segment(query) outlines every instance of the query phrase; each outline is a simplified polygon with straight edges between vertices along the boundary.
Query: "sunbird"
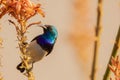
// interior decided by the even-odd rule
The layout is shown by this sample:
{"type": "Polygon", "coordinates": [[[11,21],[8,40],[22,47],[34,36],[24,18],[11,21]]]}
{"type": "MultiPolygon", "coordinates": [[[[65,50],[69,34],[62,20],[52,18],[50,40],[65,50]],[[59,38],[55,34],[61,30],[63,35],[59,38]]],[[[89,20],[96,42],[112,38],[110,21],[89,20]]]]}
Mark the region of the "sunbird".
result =
{"type": "MultiPolygon", "coordinates": [[[[30,61],[29,59],[28,64],[32,64],[31,70],[33,67],[33,63],[34,63],[41,60],[42,58],[50,54],[53,49],[54,45],[56,42],[57,36],[58,38],[58,33],[56,28],[54,27],[56,26],[50,25],[41,25],[43,26],[39,26],[43,28],[43,34],[41,34],[37,36],[31,41],[26,50],[26,54],[24,55],[28,55],[26,56],[30,57],[30,61]]],[[[23,62],[21,62],[16,68],[22,73],[27,69],[23,66],[23,62]]]]}

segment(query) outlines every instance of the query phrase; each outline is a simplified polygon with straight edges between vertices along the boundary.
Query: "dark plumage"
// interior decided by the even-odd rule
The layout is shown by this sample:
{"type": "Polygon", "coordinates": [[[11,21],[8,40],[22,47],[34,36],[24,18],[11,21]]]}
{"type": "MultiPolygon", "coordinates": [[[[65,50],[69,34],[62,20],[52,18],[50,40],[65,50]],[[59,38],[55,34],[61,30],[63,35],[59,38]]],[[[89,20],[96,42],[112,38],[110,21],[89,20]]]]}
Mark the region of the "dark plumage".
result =
{"type": "MultiPolygon", "coordinates": [[[[30,62],[29,60],[29,64],[34,64],[32,63],[36,62],[40,60],[45,56],[49,55],[51,52],[53,48],[57,38],[58,34],[58,33],[55,27],[51,25],[43,25],[45,26],[40,26],[42,27],[44,31],[43,34],[39,35],[33,39],[29,45],[29,48],[28,46],[27,50],[29,53],[30,54],[25,54],[30,57],[31,57],[30,62]]],[[[25,70],[25,68],[20,66],[24,65],[21,63],[17,66],[17,68],[20,72],[24,72],[25,70]]]]}

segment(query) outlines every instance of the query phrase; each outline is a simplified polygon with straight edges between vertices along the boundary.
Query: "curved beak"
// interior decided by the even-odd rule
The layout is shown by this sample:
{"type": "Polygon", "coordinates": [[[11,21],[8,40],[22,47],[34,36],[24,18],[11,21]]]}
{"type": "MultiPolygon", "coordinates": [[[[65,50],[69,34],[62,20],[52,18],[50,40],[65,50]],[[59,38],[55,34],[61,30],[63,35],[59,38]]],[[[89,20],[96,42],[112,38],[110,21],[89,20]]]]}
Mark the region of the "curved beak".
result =
{"type": "Polygon", "coordinates": [[[39,27],[42,27],[44,31],[48,28],[44,25],[39,25],[39,27]]]}
{"type": "Polygon", "coordinates": [[[41,26],[44,30],[45,27],[45,29],[47,28],[43,25],[39,25],[40,28],[41,26]]]}

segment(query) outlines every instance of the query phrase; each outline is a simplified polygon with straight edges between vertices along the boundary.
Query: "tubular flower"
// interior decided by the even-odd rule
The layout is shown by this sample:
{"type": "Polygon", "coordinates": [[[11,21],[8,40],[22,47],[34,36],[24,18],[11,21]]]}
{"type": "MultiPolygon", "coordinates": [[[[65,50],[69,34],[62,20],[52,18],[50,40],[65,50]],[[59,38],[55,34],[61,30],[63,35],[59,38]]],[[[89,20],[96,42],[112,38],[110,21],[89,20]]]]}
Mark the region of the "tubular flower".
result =
{"type": "MultiPolygon", "coordinates": [[[[120,67],[119,56],[115,57],[117,58],[112,57],[111,61],[111,65],[109,65],[110,70],[114,73],[115,77],[115,80],[120,80],[120,67]]],[[[111,77],[110,80],[113,80],[111,77]]]]}
{"type": "Polygon", "coordinates": [[[29,0],[1,0],[0,3],[1,4],[0,11],[0,19],[3,15],[8,14],[10,15],[19,21],[22,19],[26,20],[25,21],[32,17],[33,16],[38,13],[44,17],[45,16],[44,13],[41,8],[40,9],[41,4],[35,4],[29,0]]]}

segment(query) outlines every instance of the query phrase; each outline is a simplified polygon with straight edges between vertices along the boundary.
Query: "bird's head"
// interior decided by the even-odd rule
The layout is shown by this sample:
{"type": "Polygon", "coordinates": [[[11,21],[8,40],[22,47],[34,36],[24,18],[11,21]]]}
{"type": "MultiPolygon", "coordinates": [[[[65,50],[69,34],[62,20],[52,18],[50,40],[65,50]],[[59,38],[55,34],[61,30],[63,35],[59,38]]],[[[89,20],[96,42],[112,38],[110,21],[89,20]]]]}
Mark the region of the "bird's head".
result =
{"type": "Polygon", "coordinates": [[[53,25],[43,25],[45,26],[40,26],[43,28],[44,32],[45,35],[49,35],[55,38],[57,38],[58,34],[58,33],[56,29],[53,25]]]}

